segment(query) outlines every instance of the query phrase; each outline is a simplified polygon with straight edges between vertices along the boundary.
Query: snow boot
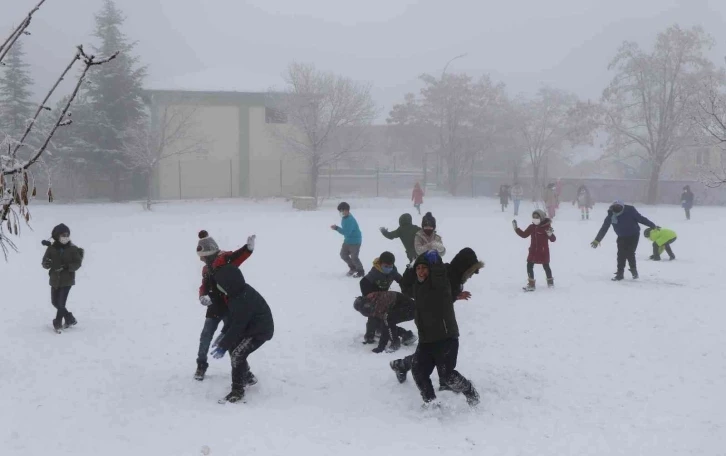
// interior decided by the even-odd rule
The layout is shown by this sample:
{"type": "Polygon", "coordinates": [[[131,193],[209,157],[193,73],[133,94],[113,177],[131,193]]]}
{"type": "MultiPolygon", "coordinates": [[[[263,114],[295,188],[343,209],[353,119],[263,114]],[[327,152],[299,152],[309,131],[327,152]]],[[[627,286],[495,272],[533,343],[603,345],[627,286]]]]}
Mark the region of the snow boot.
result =
{"type": "Polygon", "coordinates": [[[357,271],[353,273],[352,277],[355,278],[361,278],[365,276],[365,272],[363,271],[357,271]]]}
{"type": "Polygon", "coordinates": [[[554,288],[554,279],[552,278],[548,278],[547,281],[548,288],[554,288]]]}
{"type": "Polygon", "coordinates": [[[661,260],[660,256],[651,255],[649,258],[650,260],[657,261],[661,261],[661,260]]]}
{"type": "Polygon", "coordinates": [[[403,338],[402,342],[404,346],[409,346],[417,342],[418,339],[416,335],[411,331],[407,331],[403,338]]]}
{"type": "Polygon", "coordinates": [[[616,272],[614,277],[610,280],[615,281],[622,281],[624,278],[623,272],[619,272],[621,271],[617,272],[616,272]]]}
{"type": "Polygon", "coordinates": [[[251,371],[246,372],[246,373],[244,377],[243,383],[245,387],[250,386],[256,385],[258,381],[257,379],[251,371]]]}
{"type": "Polygon", "coordinates": [[[403,360],[394,360],[389,363],[389,365],[394,372],[399,383],[405,383],[407,376],[407,371],[403,365],[403,360]]]}
{"type": "Polygon", "coordinates": [[[480,402],[480,398],[479,394],[472,384],[469,389],[463,393],[466,398],[466,403],[471,407],[476,407],[480,402]]]}
{"type": "Polygon", "coordinates": [[[364,337],[364,341],[361,343],[366,344],[371,344],[375,343],[375,334],[365,334],[364,337]]]}
{"type": "Polygon", "coordinates": [[[535,291],[536,287],[536,281],[533,279],[528,279],[528,281],[527,286],[523,287],[523,290],[527,292],[530,292],[535,291]]]}
{"type": "Polygon", "coordinates": [[[63,328],[62,322],[62,318],[55,318],[57,319],[53,319],[52,322],[53,327],[56,332],[60,333],[63,328]]]}
{"type": "Polygon", "coordinates": [[[205,376],[206,371],[208,367],[208,363],[198,363],[198,366],[196,370],[194,375],[194,379],[199,381],[203,381],[205,376]]]}
{"type": "Polygon", "coordinates": [[[219,401],[221,403],[229,402],[230,403],[234,403],[242,401],[244,398],[244,390],[242,389],[234,388],[225,398],[219,401]]]}
{"type": "Polygon", "coordinates": [[[639,277],[639,275],[637,269],[629,269],[630,273],[631,272],[633,280],[634,279],[638,279],[639,277]]]}
{"type": "Polygon", "coordinates": [[[75,318],[72,313],[68,312],[64,318],[65,319],[65,323],[64,328],[68,328],[76,325],[77,324],[77,320],[75,318]]]}
{"type": "Polygon", "coordinates": [[[676,259],[675,255],[671,256],[670,256],[669,260],[672,261],[674,261],[676,259]]]}

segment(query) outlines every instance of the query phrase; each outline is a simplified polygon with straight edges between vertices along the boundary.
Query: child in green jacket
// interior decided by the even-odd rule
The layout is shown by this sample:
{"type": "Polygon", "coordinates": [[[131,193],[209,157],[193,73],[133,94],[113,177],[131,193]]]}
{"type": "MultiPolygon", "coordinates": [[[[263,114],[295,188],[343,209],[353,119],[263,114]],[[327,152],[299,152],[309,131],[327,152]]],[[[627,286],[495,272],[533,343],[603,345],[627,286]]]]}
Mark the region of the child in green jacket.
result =
{"type": "Polygon", "coordinates": [[[670,260],[675,260],[675,256],[671,248],[671,244],[677,240],[677,236],[675,232],[671,230],[663,228],[647,228],[644,232],[644,237],[652,241],[653,243],[653,254],[649,259],[656,261],[660,261],[662,257],[660,257],[664,250],[668,253],[670,260]]]}

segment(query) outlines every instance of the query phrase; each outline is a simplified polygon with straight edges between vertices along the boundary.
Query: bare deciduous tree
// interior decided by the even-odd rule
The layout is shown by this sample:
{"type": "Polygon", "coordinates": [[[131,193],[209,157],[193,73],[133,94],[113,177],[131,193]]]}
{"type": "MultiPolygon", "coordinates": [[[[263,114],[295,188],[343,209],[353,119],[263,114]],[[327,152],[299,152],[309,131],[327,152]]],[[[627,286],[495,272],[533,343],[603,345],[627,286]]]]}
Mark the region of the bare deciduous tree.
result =
{"type": "Polygon", "coordinates": [[[518,103],[519,129],[521,138],[532,167],[534,198],[539,200],[542,187],[542,171],[550,155],[561,151],[566,146],[586,143],[591,141],[594,126],[589,117],[579,115],[578,108],[579,104],[576,96],[564,91],[547,87],[539,89],[535,98],[528,100],[523,100],[518,103]]]}
{"type": "MultiPolygon", "coordinates": [[[[14,244],[7,236],[5,230],[10,234],[18,235],[23,219],[27,224],[31,218],[28,208],[29,201],[37,192],[31,185],[33,181],[30,168],[39,161],[49,145],[53,136],[59,128],[71,124],[69,109],[91,69],[116,58],[118,52],[104,59],[98,59],[94,56],[86,54],[82,46],[78,46],[70,62],[35,111],[33,118],[29,120],[21,138],[4,138],[0,147],[0,248],[7,258],[8,247],[14,249],[14,244]],[[36,123],[44,112],[51,111],[48,102],[66,76],[78,61],[82,61],[82,68],[74,88],[49,130],[40,141],[40,145],[29,152],[27,158],[22,158],[19,154],[20,150],[30,148],[26,141],[36,129],[36,123]]],[[[16,42],[25,35],[34,15],[46,0],[41,0],[27,15],[21,23],[0,46],[0,64],[16,42]]],[[[49,188],[49,199],[52,200],[52,194],[49,188]]]]}
{"type": "Polygon", "coordinates": [[[708,187],[715,188],[726,184],[726,98],[723,91],[726,80],[726,72],[720,70],[715,76],[709,79],[705,85],[703,96],[696,101],[696,108],[694,112],[694,120],[698,127],[696,140],[709,148],[721,148],[721,158],[716,166],[704,167],[700,170],[700,180],[708,187]]]}
{"type": "Polygon", "coordinates": [[[154,179],[159,166],[163,161],[173,157],[180,157],[186,155],[207,153],[209,141],[197,128],[197,107],[185,104],[182,99],[179,103],[165,104],[158,113],[153,113],[151,124],[145,120],[138,123],[124,133],[122,153],[127,159],[128,167],[141,173],[146,177],[147,191],[147,197],[145,205],[146,210],[151,210],[154,191],[154,179]]]}
{"type": "Polygon", "coordinates": [[[713,45],[713,39],[698,26],[685,30],[676,25],[669,28],[658,35],[653,49],[649,52],[643,50],[635,43],[625,41],[608,67],[617,73],[603,95],[603,122],[610,136],[610,153],[617,154],[624,148],[635,145],[639,156],[650,165],[650,176],[647,195],[647,203],[655,203],[657,199],[658,183],[663,166],[673,154],[690,142],[694,125],[692,113],[693,102],[702,90],[704,81],[714,73],[714,65],[703,53],[713,45]]]}
{"type": "Polygon", "coordinates": [[[272,125],[272,134],[282,142],[288,150],[306,160],[310,174],[311,196],[317,197],[317,182],[321,170],[348,156],[364,149],[368,143],[367,128],[376,117],[378,112],[372,97],[370,84],[359,83],[349,78],[317,70],[313,64],[292,63],[283,76],[288,86],[281,95],[275,94],[273,102],[293,128],[281,128],[277,125],[272,125]]]}

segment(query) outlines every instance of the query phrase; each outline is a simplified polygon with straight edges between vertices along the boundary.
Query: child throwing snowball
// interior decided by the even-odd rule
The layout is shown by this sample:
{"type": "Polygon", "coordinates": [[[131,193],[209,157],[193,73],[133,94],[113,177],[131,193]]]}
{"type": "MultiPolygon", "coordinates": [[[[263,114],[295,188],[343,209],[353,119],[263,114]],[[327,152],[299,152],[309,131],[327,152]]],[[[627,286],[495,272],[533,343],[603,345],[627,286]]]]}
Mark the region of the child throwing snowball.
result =
{"type": "Polygon", "coordinates": [[[535,291],[534,264],[541,264],[546,274],[548,287],[553,287],[554,283],[549,263],[550,263],[549,242],[555,242],[556,238],[550,221],[543,210],[537,209],[532,214],[532,222],[523,232],[517,225],[516,220],[511,221],[516,234],[523,238],[531,237],[530,246],[527,261],[527,267],[528,281],[527,286],[523,288],[526,291],[535,291]]]}

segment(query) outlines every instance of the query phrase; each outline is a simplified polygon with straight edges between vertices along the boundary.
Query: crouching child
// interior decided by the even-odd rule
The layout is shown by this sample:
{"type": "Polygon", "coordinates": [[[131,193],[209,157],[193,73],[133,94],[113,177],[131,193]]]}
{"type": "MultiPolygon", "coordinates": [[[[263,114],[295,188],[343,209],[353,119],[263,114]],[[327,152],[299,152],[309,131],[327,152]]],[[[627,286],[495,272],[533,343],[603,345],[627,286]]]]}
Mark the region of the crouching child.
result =
{"type": "Polygon", "coordinates": [[[675,256],[672,250],[671,245],[678,239],[675,231],[663,228],[648,228],[644,230],[644,237],[652,241],[653,253],[650,257],[651,260],[657,261],[661,261],[661,256],[664,251],[668,253],[670,260],[675,260],[675,256]]]}
{"type": "Polygon", "coordinates": [[[232,381],[231,392],[219,403],[230,402],[239,402],[244,398],[245,387],[253,384],[253,378],[247,358],[266,342],[272,339],[274,332],[274,323],[271,311],[265,300],[251,285],[247,284],[243,275],[238,267],[231,263],[215,265],[213,276],[219,290],[225,295],[229,310],[229,319],[228,328],[217,345],[211,353],[215,359],[220,359],[229,351],[232,369],[232,381]]]}
{"type": "MultiPolygon", "coordinates": [[[[394,281],[400,284],[402,278],[395,265],[395,256],[390,252],[386,251],[373,261],[373,266],[369,272],[361,279],[359,283],[362,296],[367,296],[372,293],[389,291],[391,286],[394,281]]],[[[370,319],[368,320],[366,327],[363,344],[371,344],[375,342],[375,337],[377,329],[377,323],[370,319]]]]}
{"type": "Polygon", "coordinates": [[[415,311],[414,301],[401,293],[392,291],[376,292],[355,299],[354,308],[368,319],[372,327],[380,331],[381,335],[378,346],[372,350],[376,354],[384,351],[390,341],[389,353],[399,349],[401,345],[412,345],[417,339],[413,332],[397,326],[401,323],[413,320],[415,311]]]}

